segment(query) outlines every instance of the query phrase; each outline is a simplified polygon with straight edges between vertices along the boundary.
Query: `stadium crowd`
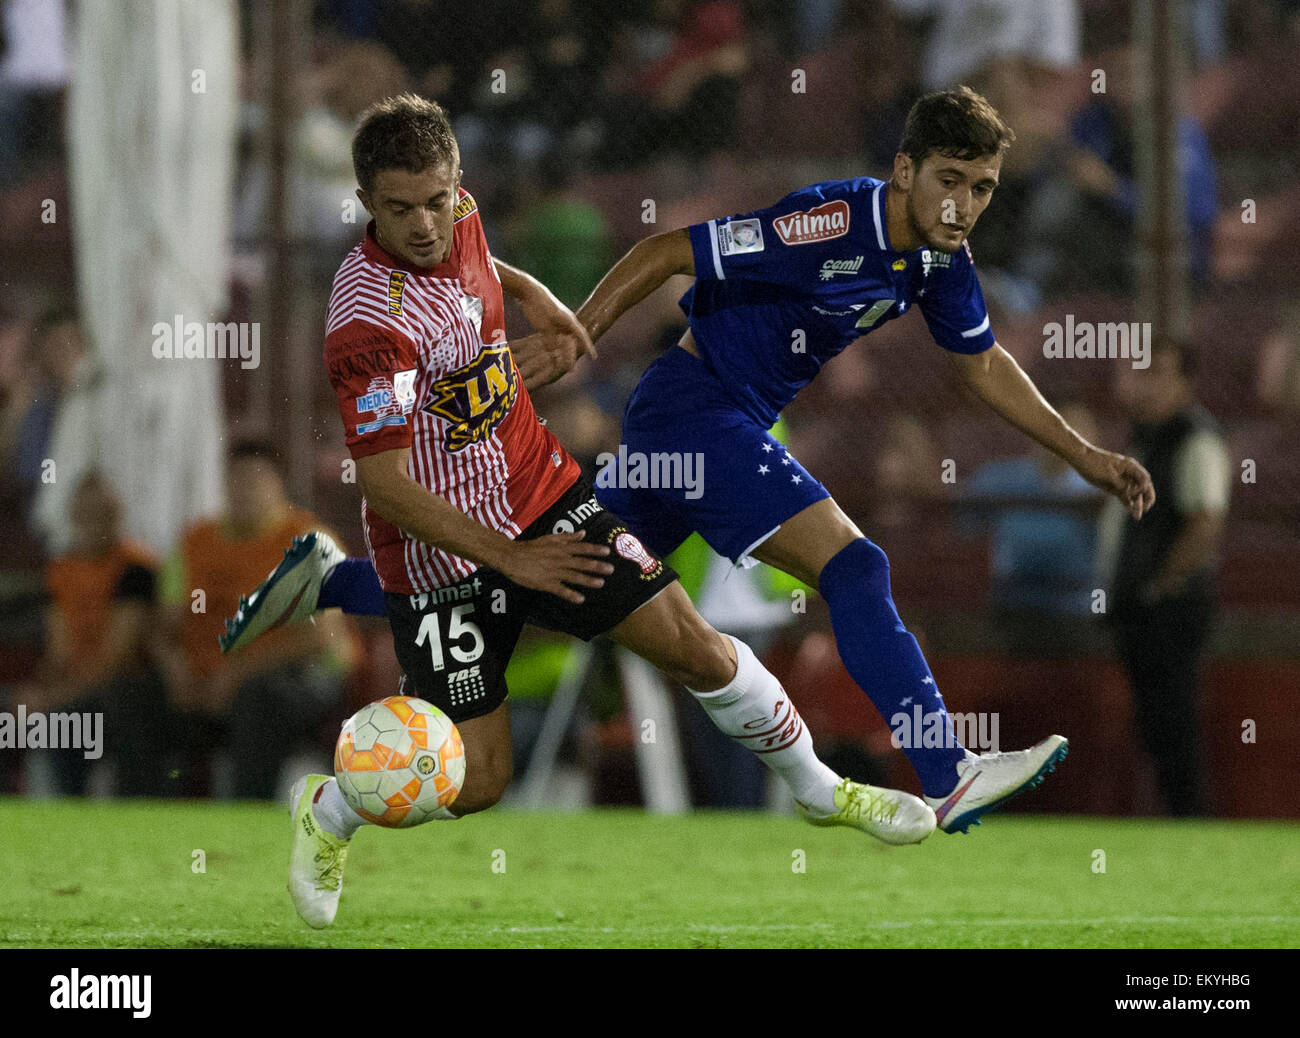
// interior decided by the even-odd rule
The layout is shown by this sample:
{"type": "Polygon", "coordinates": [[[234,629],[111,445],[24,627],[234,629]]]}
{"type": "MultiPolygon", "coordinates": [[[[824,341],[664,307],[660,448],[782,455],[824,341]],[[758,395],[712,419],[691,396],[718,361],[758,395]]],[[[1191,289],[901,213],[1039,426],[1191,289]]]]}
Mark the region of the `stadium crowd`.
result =
{"type": "MultiPolygon", "coordinates": [[[[1190,1],[1188,87],[1178,129],[1192,297],[1188,336],[1148,371],[1043,356],[1043,326],[1067,313],[1095,322],[1136,320],[1138,168],[1132,103],[1144,76],[1123,0],[641,0],[475,0],[316,0],[303,67],[293,74],[300,112],[292,148],[292,227],[307,273],[297,288],[322,329],[330,275],[360,229],[337,216],[355,186],[347,146],[356,115],[374,99],[410,88],[440,100],[452,114],[466,177],[496,249],[576,307],[616,257],[647,233],[770,204],[796,186],[834,177],[887,174],[908,107],[924,90],[964,82],[987,95],[1017,132],[992,208],[971,243],[996,331],[1056,406],[1114,450],[1156,435],[1154,425],[1199,404],[1215,418],[1216,456],[1267,459],[1271,470],[1250,493],[1227,495],[1206,468],[1169,462],[1170,477],[1208,485],[1171,488],[1170,499],[1206,502],[1225,520],[1194,566],[1196,601],[1172,586],[1157,596],[1205,616],[1199,642],[1175,641],[1157,655],[1200,658],[1215,607],[1300,606],[1300,529],[1294,521],[1300,457],[1282,447],[1300,421],[1300,314],[1295,266],[1279,259],[1300,228],[1294,137],[1300,124],[1300,4],[1296,0],[1190,1]],[[1162,374],[1187,380],[1177,407],[1158,414],[1149,385],[1162,374]]],[[[272,796],[286,755],[322,744],[348,706],[389,691],[386,634],[336,619],[280,633],[253,658],[222,659],[215,648],[221,619],[277,560],[289,537],[323,522],[357,553],[355,487],[338,483],[341,436],[319,438],[311,501],[290,502],[276,465],[275,431],[250,403],[256,372],[226,371],[232,443],[227,514],[200,517],[162,559],[131,541],[115,520],[114,488],[84,472],[69,515],[41,509],[42,464],[97,368],[75,304],[69,231],[40,225],[40,199],[68,201],[60,106],[69,71],[60,42],[68,28],[61,0],[6,0],[0,79],[0,281],[0,525],[7,546],[0,600],[5,655],[0,701],[103,710],[137,740],[116,743],[118,792],[272,796]],[[204,610],[189,600],[195,570],[207,572],[204,610]]],[[[1115,586],[1106,564],[1139,551],[1101,517],[1100,495],[961,396],[909,321],[894,323],[839,357],[786,414],[790,442],[851,516],[895,560],[894,589],[904,612],[977,612],[1019,652],[1044,654],[1096,636],[1091,591],[1115,586]]],[[[675,296],[661,293],[629,316],[603,340],[599,358],[536,397],[556,433],[585,464],[617,441],[620,410],[637,375],[684,327],[675,296]]],[[[248,309],[266,272],[256,264],[271,175],[259,143],[267,122],[266,98],[256,85],[258,4],[243,0],[246,86],[235,216],[237,306],[248,309]]],[[[828,623],[815,607],[769,630],[785,647],[790,687],[814,696],[828,623]]],[[[0,753],[0,788],[85,792],[86,768],[70,758],[34,775],[0,753]]],[[[1139,697],[1165,680],[1141,663],[1154,619],[1129,611],[1117,639],[1139,697]]],[[[881,754],[829,694],[820,727],[848,753],[881,754]]],[[[690,755],[697,800],[717,803],[728,783],[708,774],[717,746],[690,755]]],[[[592,723],[586,731],[609,759],[629,744],[625,726],[592,723]]],[[[322,371],[312,376],[320,428],[331,429],[332,395],[322,371]]],[[[790,589],[759,587],[751,607],[766,616],[790,589]]],[[[527,670],[551,665],[524,652],[517,683],[550,687],[527,670]]],[[[1162,771],[1163,808],[1202,812],[1207,802],[1175,803],[1162,771]]],[[[611,722],[620,711],[594,695],[590,718],[611,722]]],[[[1158,762],[1166,748],[1147,730],[1142,740],[1158,762]]],[[[684,713],[688,745],[704,736],[684,713]]],[[[1178,629],[1178,610],[1158,621],[1178,629]]]]}

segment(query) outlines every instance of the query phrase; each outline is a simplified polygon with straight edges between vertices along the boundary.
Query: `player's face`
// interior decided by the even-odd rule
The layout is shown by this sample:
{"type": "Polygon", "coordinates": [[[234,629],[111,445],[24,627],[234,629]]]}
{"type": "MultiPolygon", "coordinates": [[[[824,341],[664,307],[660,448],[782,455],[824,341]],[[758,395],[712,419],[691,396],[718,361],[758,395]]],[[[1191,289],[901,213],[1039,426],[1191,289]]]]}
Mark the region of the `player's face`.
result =
{"type": "Polygon", "coordinates": [[[907,212],[913,234],[935,250],[951,253],[959,248],[990,201],[1000,173],[1001,156],[989,155],[970,160],[955,159],[932,153],[917,167],[912,164],[910,189],[907,193],[907,212]]]}
{"type": "Polygon", "coordinates": [[[447,260],[452,251],[454,214],[461,174],[456,162],[445,162],[418,173],[398,169],[384,170],[377,174],[372,192],[358,190],[357,195],[376,222],[376,236],[381,246],[392,255],[414,266],[432,267],[447,260]]]}

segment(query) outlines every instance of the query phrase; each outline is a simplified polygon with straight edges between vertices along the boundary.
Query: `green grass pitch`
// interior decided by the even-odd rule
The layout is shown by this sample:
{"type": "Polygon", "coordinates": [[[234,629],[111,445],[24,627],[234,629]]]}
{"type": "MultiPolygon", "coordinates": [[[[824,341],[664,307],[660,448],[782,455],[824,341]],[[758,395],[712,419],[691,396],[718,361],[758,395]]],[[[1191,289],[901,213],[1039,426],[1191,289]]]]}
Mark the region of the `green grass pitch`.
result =
{"type": "Polygon", "coordinates": [[[299,922],[285,892],[289,826],[285,810],[269,805],[163,802],[26,801],[0,798],[0,946],[13,947],[1182,947],[1296,947],[1300,938],[1300,827],[1287,823],[1189,822],[994,815],[967,836],[936,834],[919,847],[889,848],[854,830],[816,830],[795,819],[756,814],[706,812],[676,819],[620,810],[562,814],[502,810],[400,832],[364,829],[353,843],[339,916],[334,928],[317,933],[299,922]],[[1093,871],[1102,851],[1106,871],[1093,871]]]}

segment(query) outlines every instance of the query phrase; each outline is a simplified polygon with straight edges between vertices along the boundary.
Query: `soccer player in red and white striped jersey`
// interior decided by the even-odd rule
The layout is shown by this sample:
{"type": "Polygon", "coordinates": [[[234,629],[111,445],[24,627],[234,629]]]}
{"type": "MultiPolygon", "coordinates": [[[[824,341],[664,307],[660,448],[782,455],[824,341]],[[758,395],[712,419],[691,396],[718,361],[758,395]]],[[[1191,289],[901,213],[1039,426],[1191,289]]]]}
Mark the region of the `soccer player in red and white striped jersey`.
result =
{"type": "MultiPolygon", "coordinates": [[[[579,476],[579,467],[537,417],[515,369],[505,337],[501,280],[488,249],[475,200],[457,181],[453,197],[449,184],[440,204],[450,208],[450,242],[432,237],[397,243],[388,250],[376,239],[376,223],[346,258],[336,276],[329,305],[325,360],[343,412],[349,449],[357,460],[394,450],[410,450],[411,479],[484,527],[514,539],[579,476]],[[435,246],[450,250],[447,256],[431,266],[417,262],[434,256],[435,246]]],[[[478,565],[408,534],[363,504],[366,541],[385,591],[407,594],[430,591],[466,578],[478,565]]],[[[418,180],[412,173],[389,171],[383,183],[418,180]]],[[[406,205],[384,195],[384,203],[396,216],[405,215],[406,205]]],[[[526,276],[500,263],[508,279],[521,284],[526,276]]],[[[558,330],[582,340],[577,323],[558,330]]]]}

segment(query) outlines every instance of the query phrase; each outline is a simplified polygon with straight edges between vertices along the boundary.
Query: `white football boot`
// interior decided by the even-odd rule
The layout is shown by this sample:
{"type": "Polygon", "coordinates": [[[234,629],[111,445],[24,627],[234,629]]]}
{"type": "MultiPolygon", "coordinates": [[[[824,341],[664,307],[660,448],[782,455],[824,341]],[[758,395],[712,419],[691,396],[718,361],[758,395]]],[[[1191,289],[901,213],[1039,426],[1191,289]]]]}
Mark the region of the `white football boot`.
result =
{"type": "Polygon", "coordinates": [[[312,806],[319,791],[327,782],[334,781],[333,776],[315,774],[304,776],[295,783],[290,794],[290,809],[293,831],[288,888],[296,911],[307,924],[318,930],[333,924],[340,898],[344,868],[350,841],[341,839],[326,831],[316,820],[312,806]]]}
{"type": "Polygon", "coordinates": [[[815,816],[796,801],[800,813],[805,820],[816,826],[848,826],[856,828],[890,844],[901,845],[921,842],[934,830],[936,823],[934,811],[921,799],[902,791],[861,784],[845,778],[835,787],[834,796],[837,813],[827,816],[815,816]]]}
{"type": "Polygon", "coordinates": [[[1052,735],[1027,750],[1002,753],[988,753],[977,755],[968,751],[966,759],[957,765],[958,781],[953,791],[945,796],[924,798],[934,811],[939,828],[946,832],[967,832],[972,825],[978,825],[980,817],[1025,790],[1037,787],[1067,754],[1068,741],[1060,735],[1052,735]]]}
{"type": "Polygon", "coordinates": [[[250,595],[241,598],[235,616],[226,620],[226,633],[218,637],[223,654],[240,649],[260,635],[283,625],[309,619],[316,610],[322,584],[334,567],[348,557],[330,536],[318,530],[305,535],[294,538],[280,563],[250,595]]]}

